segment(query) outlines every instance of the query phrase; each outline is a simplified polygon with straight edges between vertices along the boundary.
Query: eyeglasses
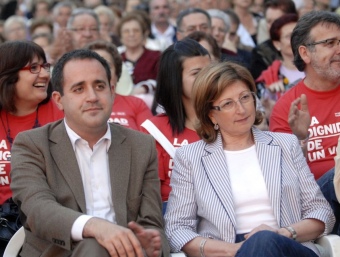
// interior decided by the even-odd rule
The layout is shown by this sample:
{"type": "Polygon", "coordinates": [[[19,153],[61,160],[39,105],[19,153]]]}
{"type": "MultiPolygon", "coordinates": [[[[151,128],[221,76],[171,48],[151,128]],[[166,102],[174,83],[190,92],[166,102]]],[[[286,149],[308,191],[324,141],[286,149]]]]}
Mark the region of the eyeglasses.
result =
{"type": "Polygon", "coordinates": [[[71,28],[70,30],[75,32],[78,33],[82,34],[88,31],[89,32],[92,34],[97,33],[98,33],[99,29],[97,28],[71,28]]]}
{"type": "Polygon", "coordinates": [[[21,68],[21,70],[29,70],[32,74],[36,74],[40,73],[42,67],[43,68],[48,72],[50,72],[51,63],[50,65],[50,63],[46,63],[42,64],[35,63],[33,64],[32,64],[28,66],[21,68]]]}
{"type": "Polygon", "coordinates": [[[247,103],[254,102],[256,98],[255,97],[255,93],[253,92],[245,92],[240,94],[239,100],[235,101],[232,99],[226,99],[221,101],[218,106],[212,106],[212,109],[219,111],[229,111],[235,108],[235,107],[238,101],[242,105],[247,103]]]}
{"type": "Polygon", "coordinates": [[[323,44],[325,47],[332,48],[337,45],[339,45],[340,41],[339,39],[325,39],[327,40],[323,40],[307,44],[305,45],[308,46],[314,46],[319,44],[323,44]]]}

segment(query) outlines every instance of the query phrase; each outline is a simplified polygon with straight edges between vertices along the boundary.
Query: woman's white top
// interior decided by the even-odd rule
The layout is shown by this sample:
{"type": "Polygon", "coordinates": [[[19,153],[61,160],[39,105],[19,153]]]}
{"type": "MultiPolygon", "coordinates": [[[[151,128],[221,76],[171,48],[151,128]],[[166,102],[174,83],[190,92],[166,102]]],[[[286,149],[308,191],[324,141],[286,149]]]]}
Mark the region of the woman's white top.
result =
{"type": "MultiPolygon", "coordinates": [[[[251,35],[250,34],[242,24],[240,24],[237,31],[237,35],[239,36],[241,44],[244,44],[242,45],[247,46],[253,48],[256,46],[254,40],[253,40],[251,35]]],[[[257,27],[256,21],[254,18],[254,23],[257,27]]]]}
{"type": "Polygon", "coordinates": [[[227,160],[228,172],[230,178],[232,193],[233,193],[234,207],[237,227],[236,228],[236,233],[239,234],[247,233],[256,227],[262,224],[265,224],[274,228],[279,228],[273,212],[263,175],[257,157],[255,145],[254,145],[249,148],[238,151],[224,151],[227,160]]]}
{"type": "Polygon", "coordinates": [[[303,79],[305,77],[305,73],[300,71],[296,69],[297,70],[291,70],[287,68],[283,65],[280,66],[280,70],[279,72],[288,79],[289,83],[290,84],[297,81],[298,80],[303,79]]]}

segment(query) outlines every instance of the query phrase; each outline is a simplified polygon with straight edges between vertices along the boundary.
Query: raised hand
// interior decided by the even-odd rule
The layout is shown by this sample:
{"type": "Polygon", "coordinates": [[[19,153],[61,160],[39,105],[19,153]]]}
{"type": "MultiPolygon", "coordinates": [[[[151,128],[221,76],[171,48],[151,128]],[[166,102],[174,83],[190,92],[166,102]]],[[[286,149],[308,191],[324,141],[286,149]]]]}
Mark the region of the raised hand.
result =
{"type": "Polygon", "coordinates": [[[300,140],[306,139],[308,136],[308,129],[310,125],[311,121],[310,113],[309,112],[307,99],[306,95],[302,94],[301,97],[298,98],[291,103],[291,105],[288,117],[288,122],[292,131],[298,138],[300,140]],[[300,104],[300,109],[299,107],[300,104]]]}

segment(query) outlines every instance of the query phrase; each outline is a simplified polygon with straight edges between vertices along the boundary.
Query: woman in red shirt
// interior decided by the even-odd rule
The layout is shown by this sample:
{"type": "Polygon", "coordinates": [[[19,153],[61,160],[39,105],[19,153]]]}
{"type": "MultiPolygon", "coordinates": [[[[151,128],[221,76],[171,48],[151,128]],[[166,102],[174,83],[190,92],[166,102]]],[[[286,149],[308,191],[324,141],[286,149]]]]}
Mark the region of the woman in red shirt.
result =
{"type": "MultiPolygon", "coordinates": [[[[200,139],[195,130],[196,117],[191,100],[191,90],[195,79],[200,70],[204,67],[210,64],[211,60],[207,50],[194,40],[188,38],[178,41],[164,51],[161,57],[157,82],[157,87],[155,95],[153,111],[156,112],[157,106],[163,113],[150,119],[150,120],[161,132],[171,144],[175,148],[197,141],[200,139]]],[[[163,203],[163,214],[165,211],[168,197],[171,190],[170,183],[170,178],[173,165],[173,159],[160,143],[157,140],[156,145],[158,153],[159,176],[161,181],[161,194],[163,203]]],[[[145,129],[145,124],[141,124],[145,129]]],[[[151,134],[148,130],[145,131],[151,134]]]]}
{"type": "MultiPolygon", "coordinates": [[[[9,205],[13,206],[11,199],[12,193],[10,189],[10,171],[11,149],[13,141],[18,133],[27,130],[39,127],[53,121],[63,118],[63,114],[50,99],[52,89],[50,83],[50,64],[46,62],[45,54],[43,49],[35,43],[27,41],[13,41],[0,44],[0,138],[0,208],[5,211],[4,205],[9,205]]],[[[0,252],[6,246],[0,243],[0,252]]]]}

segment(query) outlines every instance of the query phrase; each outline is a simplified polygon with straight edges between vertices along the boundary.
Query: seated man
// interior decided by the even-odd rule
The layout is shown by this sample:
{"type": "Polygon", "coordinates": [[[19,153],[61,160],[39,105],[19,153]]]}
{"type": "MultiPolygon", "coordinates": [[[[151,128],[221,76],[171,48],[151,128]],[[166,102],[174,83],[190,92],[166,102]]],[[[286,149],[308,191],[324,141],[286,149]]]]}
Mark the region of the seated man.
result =
{"type": "Polygon", "coordinates": [[[336,217],[336,222],[332,232],[340,235],[340,204],[336,198],[333,182],[334,176],[334,159],[340,131],[340,115],[339,117],[340,107],[339,97],[340,91],[340,69],[339,62],[334,60],[339,60],[340,22],[340,16],[331,12],[321,11],[312,11],[301,17],[298,22],[291,35],[291,45],[294,56],[294,63],[298,70],[305,72],[305,78],[285,93],[274,106],[270,119],[269,126],[271,131],[277,132],[292,133],[296,135],[300,141],[300,145],[304,149],[307,162],[324,195],[331,205],[336,217]]]}
{"type": "Polygon", "coordinates": [[[65,119],[45,126],[36,131],[30,131],[18,135],[12,149],[12,168],[11,172],[13,196],[15,202],[20,206],[21,220],[25,229],[26,238],[20,257],[51,256],[55,257],[62,256],[120,256],[157,257],[161,254],[169,256],[169,247],[164,235],[161,208],[160,188],[157,170],[157,158],[154,140],[149,136],[116,124],[107,124],[111,113],[114,95],[114,89],[109,82],[111,78],[110,67],[104,59],[90,50],[76,50],[64,55],[55,66],[52,79],[54,91],[52,97],[60,109],[64,111],[65,119]]]}

